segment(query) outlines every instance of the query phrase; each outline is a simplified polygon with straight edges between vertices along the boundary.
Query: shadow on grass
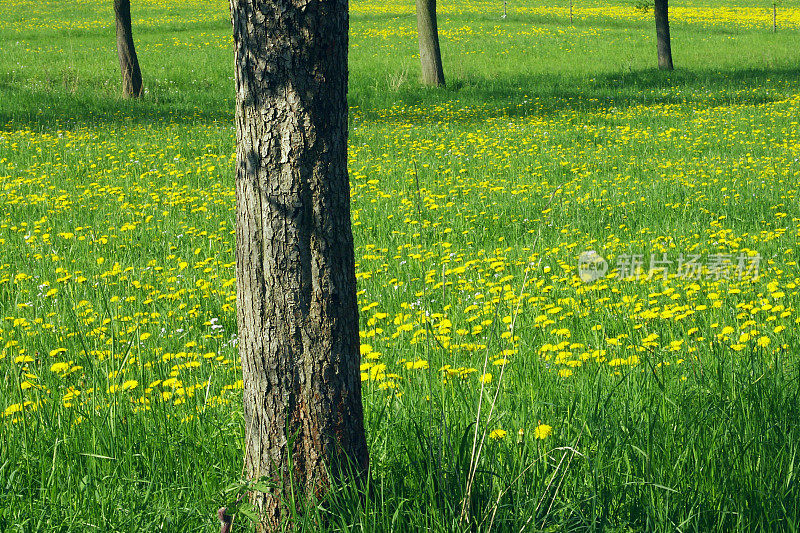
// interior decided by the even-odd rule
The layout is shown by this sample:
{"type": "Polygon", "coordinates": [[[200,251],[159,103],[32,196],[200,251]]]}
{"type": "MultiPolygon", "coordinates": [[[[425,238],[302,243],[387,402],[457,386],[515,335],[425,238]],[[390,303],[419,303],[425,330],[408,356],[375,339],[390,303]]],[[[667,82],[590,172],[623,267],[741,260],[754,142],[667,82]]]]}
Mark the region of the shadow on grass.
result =
{"type": "Polygon", "coordinates": [[[13,129],[29,128],[38,131],[48,131],[86,126],[113,128],[146,124],[208,124],[219,123],[233,125],[234,115],[233,100],[195,93],[185,94],[183,98],[173,98],[161,96],[150,96],[137,100],[128,100],[118,97],[86,93],[72,93],[66,89],[60,93],[55,90],[32,90],[28,88],[11,88],[9,82],[0,77],[0,88],[5,95],[0,105],[0,128],[9,127],[13,129]]]}
{"type": "Polygon", "coordinates": [[[374,84],[362,83],[364,89],[351,95],[351,105],[358,106],[365,119],[395,122],[435,123],[453,120],[453,107],[467,111],[458,122],[479,122],[491,117],[562,114],[566,111],[593,112],[613,108],[624,110],[631,107],[673,105],[700,108],[735,105],[762,105],[782,100],[791,92],[800,91],[800,68],[751,69],[734,70],[678,70],[667,73],[653,69],[578,76],[538,73],[519,74],[502,78],[474,77],[452,80],[446,89],[431,89],[410,85],[393,92],[375,90],[374,84]]]}
{"type": "MultiPolygon", "coordinates": [[[[614,108],[624,110],[632,107],[674,105],[696,108],[736,105],[760,105],[775,102],[800,89],[800,68],[752,68],[735,70],[677,70],[666,74],[654,69],[575,76],[544,73],[523,73],[497,78],[474,76],[452,80],[446,89],[429,89],[410,82],[395,91],[383,90],[361,72],[351,73],[350,105],[357,108],[354,120],[424,124],[435,124],[440,122],[479,123],[491,118],[536,115],[544,116],[561,114],[568,111],[593,112],[614,108]]],[[[233,124],[234,101],[217,88],[204,92],[196,88],[188,89],[179,96],[158,94],[133,101],[86,91],[73,94],[66,90],[17,88],[11,79],[0,76],[0,85],[5,97],[0,104],[0,127],[23,128],[45,131],[91,125],[111,128],[145,124],[233,124]]]]}

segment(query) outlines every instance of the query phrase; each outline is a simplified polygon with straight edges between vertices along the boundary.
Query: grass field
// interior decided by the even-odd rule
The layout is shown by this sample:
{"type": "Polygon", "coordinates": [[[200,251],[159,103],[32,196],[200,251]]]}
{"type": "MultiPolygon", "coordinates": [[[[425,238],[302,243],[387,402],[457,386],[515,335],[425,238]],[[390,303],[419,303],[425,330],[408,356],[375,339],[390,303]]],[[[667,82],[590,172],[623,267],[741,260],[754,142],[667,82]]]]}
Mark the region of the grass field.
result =
{"type": "MultiPolygon", "coordinates": [[[[800,2],[779,2],[777,34],[771,32],[771,2],[672,2],[674,73],[657,72],[652,16],[630,3],[576,0],[571,25],[568,2],[510,1],[504,20],[501,1],[455,0],[440,4],[440,30],[448,89],[421,88],[412,2],[351,2],[350,169],[361,319],[362,376],[373,491],[364,501],[346,485],[299,518],[305,530],[358,531],[797,531],[800,527],[800,367],[798,329],[800,226],[800,2]],[[609,274],[589,284],[580,279],[579,256],[590,249],[607,260],[609,274]]],[[[110,1],[4,1],[0,16],[0,531],[215,531],[216,509],[235,498],[242,472],[243,430],[235,318],[233,60],[227,5],[224,1],[133,2],[134,33],[147,95],[138,103],[121,100],[110,1]]],[[[238,531],[251,527],[238,516],[238,531]]]]}

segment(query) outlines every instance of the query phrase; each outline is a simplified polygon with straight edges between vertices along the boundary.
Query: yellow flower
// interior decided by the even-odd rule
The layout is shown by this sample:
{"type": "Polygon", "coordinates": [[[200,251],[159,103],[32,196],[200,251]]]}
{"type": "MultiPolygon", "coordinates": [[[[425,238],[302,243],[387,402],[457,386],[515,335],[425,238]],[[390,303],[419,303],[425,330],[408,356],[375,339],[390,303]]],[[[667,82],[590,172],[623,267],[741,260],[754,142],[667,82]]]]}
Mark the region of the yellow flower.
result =
{"type": "Polygon", "coordinates": [[[66,372],[70,367],[70,363],[64,362],[59,362],[52,365],[51,364],[50,370],[51,372],[58,373],[66,372]]]}
{"type": "Polygon", "coordinates": [[[4,416],[11,416],[23,410],[23,404],[19,403],[15,404],[13,404],[7,407],[4,412],[4,416]]]}
{"type": "Polygon", "coordinates": [[[534,430],[534,438],[538,439],[543,440],[550,436],[552,432],[552,427],[548,425],[540,423],[534,430]]]}
{"type": "Polygon", "coordinates": [[[761,336],[757,341],[758,346],[763,347],[765,347],[769,345],[771,341],[768,337],[764,336],[761,336]]]}
{"type": "Polygon", "coordinates": [[[417,361],[410,362],[410,361],[405,363],[406,369],[427,369],[429,366],[428,362],[424,360],[415,360],[417,361]]]}
{"type": "Polygon", "coordinates": [[[506,431],[502,429],[494,429],[489,435],[490,438],[495,439],[500,439],[504,438],[507,434],[507,431],[506,431]]]}
{"type": "Polygon", "coordinates": [[[122,390],[126,391],[135,389],[138,385],[138,381],[134,380],[126,380],[122,385],[122,390]]]}
{"type": "Polygon", "coordinates": [[[492,380],[492,374],[490,373],[486,373],[479,377],[479,381],[484,384],[490,384],[492,380]]]}

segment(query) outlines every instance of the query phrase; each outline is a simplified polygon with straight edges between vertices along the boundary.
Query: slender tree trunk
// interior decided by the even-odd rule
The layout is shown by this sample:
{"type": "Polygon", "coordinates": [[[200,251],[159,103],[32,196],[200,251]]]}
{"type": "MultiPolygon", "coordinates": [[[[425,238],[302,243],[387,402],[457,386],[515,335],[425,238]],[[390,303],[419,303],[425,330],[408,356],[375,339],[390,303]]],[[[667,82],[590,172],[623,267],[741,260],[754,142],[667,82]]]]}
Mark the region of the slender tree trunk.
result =
{"type": "Polygon", "coordinates": [[[658,56],[658,66],[660,70],[673,70],[668,12],[668,0],[655,0],[654,4],[654,8],[656,27],[658,56]]]}
{"type": "Polygon", "coordinates": [[[245,467],[248,478],[267,478],[282,488],[270,493],[254,493],[253,502],[262,512],[260,531],[275,531],[288,514],[279,498],[321,496],[336,476],[364,477],[368,464],[361,395],[358,316],[347,160],[347,82],[348,0],[231,0],[235,55],[237,151],[236,198],[238,340],[243,372],[246,452],[245,467]]]}
{"type": "Polygon", "coordinates": [[[774,1],[773,5],[772,22],[772,27],[773,33],[777,33],[777,5],[774,1]]]}
{"type": "Polygon", "coordinates": [[[445,84],[438,34],[436,10],[436,0],[416,0],[416,6],[417,24],[422,76],[422,81],[425,85],[444,86],[445,84]]]}
{"type": "Polygon", "coordinates": [[[142,78],[137,56],[134,45],[132,33],[130,7],[130,0],[114,0],[114,6],[116,25],[116,44],[123,84],[123,93],[125,97],[140,97],[142,93],[142,78]]]}

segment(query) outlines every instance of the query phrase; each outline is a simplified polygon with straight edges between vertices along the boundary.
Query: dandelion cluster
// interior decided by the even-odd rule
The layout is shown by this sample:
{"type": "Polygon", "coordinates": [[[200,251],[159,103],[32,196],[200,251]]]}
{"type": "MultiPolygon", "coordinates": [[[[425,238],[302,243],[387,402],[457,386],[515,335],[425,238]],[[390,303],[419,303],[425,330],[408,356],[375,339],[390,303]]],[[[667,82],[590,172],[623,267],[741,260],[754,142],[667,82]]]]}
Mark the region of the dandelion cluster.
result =
{"type": "MultiPolygon", "coordinates": [[[[654,372],[666,379],[684,380],[716,350],[728,350],[742,357],[780,357],[794,348],[799,280],[797,266],[800,88],[790,81],[763,79],[714,91],[698,84],[662,84],[636,90],[635,96],[608,98],[606,85],[626,82],[621,78],[589,79],[581,89],[561,94],[526,94],[523,88],[502,101],[477,103],[461,96],[422,103],[403,101],[378,109],[353,103],[349,154],[361,326],[361,379],[367,397],[405,401],[425,379],[443,387],[496,391],[521,378],[517,370],[534,361],[566,384],[586,373],[654,372]],[[583,250],[596,250],[609,261],[629,253],[758,254],[763,258],[759,277],[699,276],[688,279],[672,273],[629,280],[613,274],[587,285],[578,276],[577,257],[583,250]]],[[[237,402],[242,385],[236,351],[234,253],[233,131],[228,123],[185,121],[173,115],[152,126],[131,121],[123,127],[86,120],[64,128],[35,128],[13,119],[0,126],[0,368],[8,387],[0,401],[3,425],[19,424],[43,405],[61,405],[81,424],[88,410],[124,401],[140,413],[162,404],[184,420],[207,408],[237,402]]],[[[489,4],[443,6],[442,39],[453,45],[498,38],[524,52],[530,39],[590,41],[610,30],[587,26],[573,32],[547,25],[508,29],[486,21],[466,25],[446,18],[481,11],[489,4]]],[[[355,62],[374,55],[382,42],[405,47],[415,34],[409,23],[374,25],[368,20],[353,27],[355,62]]],[[[724,9],[678,7],[672,11],[676,24],[758,26],[763,13],[747,6],[724,9]]],[[[227,33],[208,30],[142,46],[143,54],[167,46],[189,50],[225,49],[231,45],[227,33]]],[[[644,15],[628,7],[592,3],[576,8],[577,19],[643,20],[644,15]]],[[[490,433],[493,441],[526,427],[537,440],[557,433],[558,421],[510,420],[490,433]]],[[[109,21],[61,22],[47,16],[46,10],[9,27],[20,35],[33,28],[86,29],[109,21]]],[[[354,2],[352,12],[410,14],[411,4],[354,2]]],[[[519,15],[563,16],[563,7],[514,7],[519,15]]],[[[133,24],[155,24],[158,2],[141,4],[144,15],[133,24]]],[[[782,9],[785,24],[798,24],[798,10],[782,9]]],[[[25,51],[54,52],[22,41],[25,51]]]]}

